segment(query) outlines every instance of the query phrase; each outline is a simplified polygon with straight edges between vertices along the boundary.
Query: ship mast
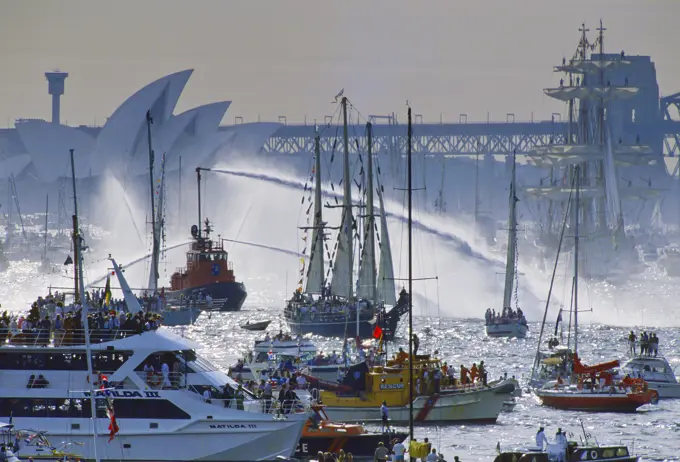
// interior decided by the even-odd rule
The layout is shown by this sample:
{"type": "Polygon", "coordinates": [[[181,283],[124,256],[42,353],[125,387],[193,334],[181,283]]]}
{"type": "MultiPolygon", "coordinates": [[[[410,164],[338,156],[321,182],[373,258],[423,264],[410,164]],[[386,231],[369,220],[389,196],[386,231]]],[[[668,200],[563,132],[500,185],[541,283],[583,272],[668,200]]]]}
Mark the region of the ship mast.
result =
{"type": "Polygon", "coordinates": [[[503,309],[511,308],[512,300],[513,284],[516,271],[516,235],[517,231],[516,220],[516,204],[517,200],[516,193],[516,153],[513,151],[512,162],[512,175],[510,187],[509,200],[508,236],[506,262],[503,309]]]}
{"type": "Polygon", "coordinates": [[[73,218],[74,228],[73,232],[74,236],[74,253],[76,256],[73,266],[77,268],[76,297],[74,304],[78,303],[77,297],[79,292],[82,296],[82,324],[84,332],[86,353],[86,359],[89,381],[90,395],[91,417],[93,432],[93,446],[95,461],[99,462],[99,458],[97,452],[97,442],[98,438],[97,427],[97,413],[95,395],[92,381],[93,371],[90,338],[88,314],[88,306],[86,300],[82,265],[83,267],[82,249],[78,226],[77,199],[75,176],[74,155],[74,150],[70,148],[70,154],[74,200],[74,213],[73,218]]]}
{"type": "Polygon", "coordinates": [[[72,236],[74,255],[73,261],[74,271],[74,304],[80,303],[80,298],[79,273],[78,269],[80,265],[80,241],[77,204],[74,156],[74,149],[70,149],[72,180],[72,185],[74,196],[74,215],[72,216],[73,232],[72,236]]]}
{"type": "Polygon", "coordinates": [[[410,440],[413,440],[414,431],[413,428],[413,380],[413,334],[412,311],[412,215],[412,112],[410,107],[408,107],[408,132],[407,173],[408,209],[408,289],[409,296],[408,299],[408,313],[409,359],[409,434],[410,440]]]}
{"type": "Polygon", "coordinates": [[[574,228],[575,232],[574,255],[574,274],[573,289],[574,327],[574,353],[578,353],[578,292],[579,258],[579,216],[580,194],[580,180],[579,176],[580,170],[580,165],[575,165],[575,176],[576,188],[574,214],[574,228]]]}
{"type": "Polygon", "coordinates": [[[307,274],[306,293],[315,293],[324,294],[324,256],[323,252],[324,232],[324,224],[322,214],[321,166],[320,151],[320,138],[318,130],[315,137],[314,190],[314,217],[312,227],[312,244],[310,252],[310,262],[307,274]]]}
{"type": "Polygon", "coordinates": [[[153,120],[149,109],[146,114],[148,142],[149,170],[150,188],[152,231],[153,235],[152,240],[152,262],[151,277],[153,284],[152,290],[155,292],[159,288],[157,287],[159,277],[158,273],[159,245],[158,233],[156,229],[155,204],[154,191],[154,152],[152,148],[151,127],[153,120]]]}
{"type": "Polygon", "coordinates": [[[48,221],[49,199],[49,195],[46,195],[46,207],[45,220],[44,241],[44,247],[43,263],[44,265],[47,261],[47,250],[48,228],[48,221]]]}
{"type": "Polygon", "coordinates": [[[343,125],[343,142],[344,146],[343,167],[343,180],[344,198],[343,219],[342,221],[344,229],[340,231],[345,233],[345,237],[348,247],[346,252],[348,260],[348,284],[347,301],[351,300],[353,293],[353,248],[352,244],[353,240],[353,225],[350,171],[349,160],[348,125],[347,102],[347,97],[342,97],[343,125]]]}

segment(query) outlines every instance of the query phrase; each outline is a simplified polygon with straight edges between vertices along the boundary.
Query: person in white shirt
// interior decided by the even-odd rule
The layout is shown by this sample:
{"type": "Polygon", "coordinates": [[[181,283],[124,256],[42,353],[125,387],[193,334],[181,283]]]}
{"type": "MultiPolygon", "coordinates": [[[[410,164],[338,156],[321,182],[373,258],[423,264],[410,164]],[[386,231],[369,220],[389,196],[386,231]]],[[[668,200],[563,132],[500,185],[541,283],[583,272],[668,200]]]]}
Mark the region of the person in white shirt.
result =
{"type": "Polygon", "coordinates": [[[431,453],[429,454],[428,455],[426,459],[427,462],[436,462],[440,459],[439,458],[436,452],[436,449],[432,449],[431,453]]]}
{"type": "Polygon", "coordinates": [[[209,388],[206,388],[203,393],[203,398],[205,403],[211,404],[211,393],[209,388]]]}
{"type": "Polygon", "coordinates": [[[566,454],[568,443],[566,436],[562,431],[561,428],[558,428],[555,439],[555,444],[559,445],[560,449],[560,453],[558,459],[559,462],[566,462],[566,454]]]}
{"type": "Polygon", "coordinates": [[[298,375],[296,379],[297,384],[299,389],[305,389],[306,387],[306,382],[307,384],[305,377],[302,375],[298,375]]]}
{"type": "Polygon", "coordinates": [[[406,452],[406,448],[405,447],[401,442],[398,442],[393,446],[392,451],[394,455],[394,459],[392,459],[396,462],[403,462],[404,460],[404,453],[406,452]]]}
{"type": "Polygon", "coordinates": [[[540,427],[539,430],[536,435],[536,447],[541,451],[543,451],[549,444],[549,442],[546,436],[544,431],[544,427],[540,427]]]}
{"type": "Polygon", "coordinates": [[[161,368],[162,373],[163,377],[163,388],[169,388],[172,386],[170,380],[169,376],[170,372],[168,364],[165,362],[163,362],[161,368]]]}

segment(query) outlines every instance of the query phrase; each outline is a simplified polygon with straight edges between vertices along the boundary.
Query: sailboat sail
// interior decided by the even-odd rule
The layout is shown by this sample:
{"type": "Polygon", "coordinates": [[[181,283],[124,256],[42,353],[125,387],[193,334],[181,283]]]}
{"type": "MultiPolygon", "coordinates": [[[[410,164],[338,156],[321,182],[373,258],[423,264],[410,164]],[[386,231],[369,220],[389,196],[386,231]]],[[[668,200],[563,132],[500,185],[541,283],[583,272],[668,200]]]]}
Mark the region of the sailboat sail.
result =
{"type": "Polygon", "coordinates": [[[513,291],[513,284],[515,276],[516,258],[516,204],[517,200],[516,193],[516,169],[515,158],[513,154],[512,173],[512,177],[510,186],[509,199],[508,239],[506,263],[503,308],[511,308],[512,295],[513,291]]]}
{"type": "MultiPolygon", "coordinates": [[[[333,275],[331,289],[332,294],[338,296],[346,298],[351,294],[351,281],[350,277],[351,265],[352,241],[348,236],[352,228],[352,215],[345,212],[342,217],[341,226],[339,231],[333,271],[333,275]]],[[[346,205],[342,206],[346,209],[346,205]]]]}
{"type": "Polygon", "coordinates": [[[332,294],[349,299],[353,298],[353,284],[352,280],[353,268],[353,241],[354,231],[352,209],[351,182],[349,163],[349,152],[347,126],[347,99],[343,97],[342,101],[343,113],[343,141],[344,145],[343,168],[343,190],[342,218],[338,236],[337,246],[333,271],[333,276],[331,290],[332,294]]]}
{"type": "Polygon", "coordinates": [[[380,234],[380,258],[378,274],[378,298],[387,305],[396,305],[396,290],[394,278],[394,272],[388,228],[383,195],[381,189],[377,188],[380,210],[380,221],[381,225],[380,234]]]}
{"type": "MultiPolygon", "coordinates": [[[[359,273],[357,289],[357,297],[367,299],[372,301],[376,301],[376,271],[375,238],[375,222],[373,192],[373,161],[369,143],[368,162],[367,177],[368,175],[367,188],[366,216],[364,231],[364,243],[359,268],[359,273]]],[[[370,139],[371,128],[370,123],[367,127],[370,139]]]]}
{"type": "Polygon", "coordinates": [[[305,293],[323,293],[324,281],[323,229],[322,208],[321,174],[320,169],[321,168],[319,139],[318,135],[315,140],[315,181],[314,214],[312,240],[306,284],[305,293]]]}

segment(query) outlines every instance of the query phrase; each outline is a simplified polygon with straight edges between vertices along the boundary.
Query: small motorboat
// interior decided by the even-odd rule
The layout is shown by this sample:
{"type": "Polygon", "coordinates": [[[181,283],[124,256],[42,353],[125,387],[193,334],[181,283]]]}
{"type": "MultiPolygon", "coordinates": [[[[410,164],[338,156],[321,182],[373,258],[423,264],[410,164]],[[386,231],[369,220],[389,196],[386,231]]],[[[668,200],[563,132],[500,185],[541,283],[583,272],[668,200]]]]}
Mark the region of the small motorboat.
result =
{"type": "Polygon", "coordinates": [[[266,320],[268,321],[263,321],[252,323],[251,324],[249,320],[246,324],[240,325],[241,328],[246,330],[253,331],[265,331],[271,322],[271,320],[266,320]]]}
{"type": "Polygon", "coordinates": [[[350,453],[356,458],[372,458],[378,443],[383,442],[388,448],[396,441],[403,442],[409,434],[405,432],[369,432],[362,425],[335,423],[330,421],[322,405],[313,405],[311,409],[314,413],[305,425],[294,457],[303,458],[313,456],[321,452],[329,452],[337,454],[341,449],[346,453],[350,453]]]}
{"type": "Polygon", "coordinates": [[[530,447],[514,449],[506,451],[500,451],[500,442],[497,447],[498,454],[493,462],[549,462],[559,460],[562,455],[564,462],[577,462],[589,460],[601,462],[637,462],[639,457],[631,454],[626,445],[601,445],[596,442],[590,442],[587,434],[585,440],[580,443],[568,440],[566,450],[557,443],[552,444],[548,443],[547,448],[530,447]]]}

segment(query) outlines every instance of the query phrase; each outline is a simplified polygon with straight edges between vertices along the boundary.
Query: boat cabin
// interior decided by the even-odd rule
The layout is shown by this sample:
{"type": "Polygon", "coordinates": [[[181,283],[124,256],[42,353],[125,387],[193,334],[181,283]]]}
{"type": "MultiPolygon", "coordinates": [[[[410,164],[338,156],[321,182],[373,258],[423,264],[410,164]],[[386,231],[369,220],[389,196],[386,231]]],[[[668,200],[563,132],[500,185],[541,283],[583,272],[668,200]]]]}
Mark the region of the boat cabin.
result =
{"type": "MultiPolygon", "coordinates": [[[[387,402],[388,407],[409,405],[409,368],[408,361],[390,360],[386,366],[375,366],[370,368],[363,363],[350,367],[342,384],[344,389],[352,389],[352,392],[338,392],[320,391],[320,397],[323,404],[329,407],[341,406],[360,407],[380,407],[383,401],[387,402]]],[[[440,361],[427,355],[418,355],[413,363],[413,377],[414,383],[426,371],[432,372],[437,369],[441,369],[440,361]]],[[[413,397],[417,396],[414,389],[413,397]]]]}
{"type": "Polygon", "coordinates": [[[233,263],[228,260],[228,253],[224,249],[220,238],[216,243],[209,238],[211,228],[208,220],[206,220],[206,227],[203,235],[199,235],[197,226],[193,225],[191,231],[193,239],[190,250],[186,253],[186,267],[178,269],[171,277],[171,290],[180,290],[194,288],[215,283],[236,282],[233,270],[233,263]]]}
{"type": "Polygon", "coordinates": [[[630,360],[622,367],[622,371],[629,374],[631,377],[644,379],[646,381],[672,383],[677,383],[677,379],[672,368],[666,359],[659,357],[652,358],[650,357],[637,357],[630,360]]]}

